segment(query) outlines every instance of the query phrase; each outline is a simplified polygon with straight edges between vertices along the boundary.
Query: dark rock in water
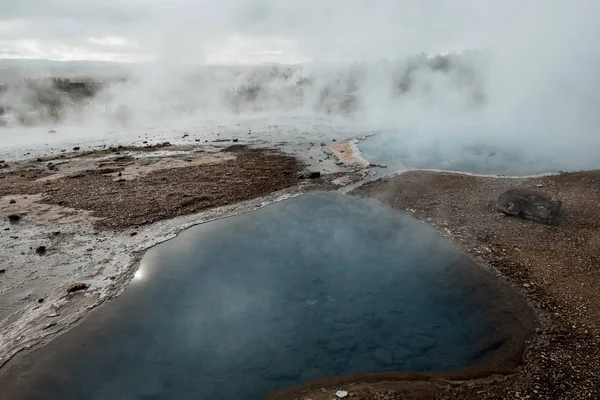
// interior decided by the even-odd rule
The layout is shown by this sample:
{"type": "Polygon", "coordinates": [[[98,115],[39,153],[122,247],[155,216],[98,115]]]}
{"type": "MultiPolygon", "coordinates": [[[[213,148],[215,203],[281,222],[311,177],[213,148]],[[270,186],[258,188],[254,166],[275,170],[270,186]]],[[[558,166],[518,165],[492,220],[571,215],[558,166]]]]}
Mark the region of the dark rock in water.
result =
{"type": "Polygon", "coordinates": [[[56,168],[56,166],[52,163],[48,163],[47,167],[49,171],[50,170],[55,170],[56,168]]]}
{"type": "Polygon", "coordinates": [[[2,274],[6,273],[6,269],[0,269],[0,274],[2,274]]]}
{"type": "Polygon", "coordinates": [[[304,171],[300,173],[299,172],[298,179],[317,179],[321,177],[321,173],[318,171],[304,171]]]}
{"type": "Polygon", "coordinates": [[[39,255],[44,255],[46,252],[46,247],[44,246],[40,246],[36,249],[36,253],[39,255]]]}
{"type": "Polygon", "coordinates": [[[21,217],[19,215],[13,214],[11,215],[9,215],[8,218],[10,223],[17,223],[19,222],[21,217]]]}
{"type": "Polygon", "coordinates": [[[16,200],[12,199],[9,201],[9,204],[15,204],[16,202],[16,200]]]}
{"type": "Polygon", "coordinates": [[[73,151],[79,151],[80,149],[80,147],[73,147],[73,151]]]}
{"type": "Polygon", "coordinates": [[[516,216],[520,218],[528,219],[545,224],[555,224],[562,202],[558,200],[549,198],[542,193],[526,189],[512,189],[499,196],[495,207],[500,211],[508,215],[516,216]]]}

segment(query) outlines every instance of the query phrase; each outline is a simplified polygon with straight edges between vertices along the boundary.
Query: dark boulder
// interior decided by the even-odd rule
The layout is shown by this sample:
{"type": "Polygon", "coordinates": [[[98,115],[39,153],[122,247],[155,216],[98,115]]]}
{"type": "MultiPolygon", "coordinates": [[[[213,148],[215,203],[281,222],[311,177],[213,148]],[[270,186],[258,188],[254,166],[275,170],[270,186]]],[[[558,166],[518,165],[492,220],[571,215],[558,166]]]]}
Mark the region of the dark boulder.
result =
{"type": "Polygon", "coordinates": [[[67,289],[68,294],[69,293],[72,293],[84,290],[86,290],[89,286],[88,284],[81,282],[76,282],[71,284],[70,284],[67,289]]]}
{"type": "Polygon", "coordinates": [[[558,200],[550,198],[542,193],[536,191],[525,189],[511,189],[499,196],[496,205],[497,209],[505,214],[535,221],[546,224],[555,224],[562,203],[558,200]]]}
{"type": "Polygon", "coordinates": [[[317,179],[321,177],[321,173],[318,171],[304,171],[298,174],[298,179],[317,179]]]}

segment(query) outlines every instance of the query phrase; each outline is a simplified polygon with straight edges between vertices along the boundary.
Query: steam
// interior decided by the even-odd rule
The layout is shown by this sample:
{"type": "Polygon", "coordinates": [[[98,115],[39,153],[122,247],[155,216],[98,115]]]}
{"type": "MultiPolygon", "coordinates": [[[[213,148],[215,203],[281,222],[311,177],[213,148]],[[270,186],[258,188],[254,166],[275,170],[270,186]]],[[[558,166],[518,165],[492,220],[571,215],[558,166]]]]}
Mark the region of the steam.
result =
{"type": "MultiPolygon", "coordinates": [[[[593,1],[469,1],[351,0],[343,2],[223,0],[218,5],[180,0],[176,2],[131,1],[125,11],[129,14],[142,3],[145,11],[138,20],[123,17],[120,25],[106,26],[105,32],[82,30],[82,34],[94,35],[94,45],[126,46],[129,52],[153,57],[155,62],[127,65],[127,81],[108,84],[89,101],[72,105],[60,93],[55,97],[61,100],[60,124],[96,132],[167,126],[203,124],[214,119],[232,121],[264,116],[274,119],[288,117],[334,125],[339,123],[356,126],[356,130],[384,130],[396,132],[397,140],[388,141],[386,145],[414,152],[436,151],[449,158],[461,157],[465,146],[480,146],[527,154],[528,161],[550,159],[564,169],[598,168],[600,114],[595,110],[600,102],[600,48],[593,42],[600,32],[600,5],[593,1]],[[104,34],[112,40],[98,40],[104,34]]],[[[32,112],[32,108],[40,108],[27,90],[7,90],[0,94],[0,104],[10,104],[13,114],[32,112]]],[[[13,136],[20,130],[18,120],[0,134],[13,136]]],[[[51,116],[47,106],[36,123],[46,123],[51,116]]]]}

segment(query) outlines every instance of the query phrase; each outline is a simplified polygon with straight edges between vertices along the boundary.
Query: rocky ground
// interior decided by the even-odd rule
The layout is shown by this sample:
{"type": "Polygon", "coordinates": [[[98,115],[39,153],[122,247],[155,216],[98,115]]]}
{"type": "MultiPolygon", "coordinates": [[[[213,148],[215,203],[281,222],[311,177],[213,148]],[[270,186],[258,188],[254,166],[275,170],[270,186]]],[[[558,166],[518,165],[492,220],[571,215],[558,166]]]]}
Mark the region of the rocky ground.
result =
{"type": "Polygon", "coordinates": [[[248,211],[309,190],[338,188],[361,178],[367,172],[336,165],[337,160],[325,152],[326,146],[315,147],[307,161],[292,154],[268,148],[251,148],[228,140],[220,147],[212,145],[173,146],[168,143],[138,147],[119,146],[85,153],[76,148],[71,153],[0,163],[0,256],[0,366],[20,351],[47,340],[70,327],[100,303],[118,294],[128,282],[143,251],[155,244],[173,237],[180,231],[195,224],[248,211]]]}
{"type": "Polygon", "coordinates": [[[293,395],[291,391],[272,398],[309,398],[314,400],[335,398],[335,390],[343,389],[356,399],[600,399],[600,261],[600,171],[569,173],[543,177],[514,179],[428,171],[412,171],[369,183],[356,190],[354,194],[375,198],[396,209],[405,211],[434,226],[482,265],[490,268],[527,298],[538,316],[540,324],[536,337],[524,355],[522,364],[511,373],[478,378],[476,369],[460,375],[455,372],[404,376],[393,376],[370,383],[359,377],[350,382],[337,380],[319,382],[324,388],[293,395]],[[494,208],[497,197],[510,188],[528,188],[562,200],[562,208],[556,225],[546,225],[501,214],[494,208]]]}
{"type": "MultiPolygon", "coordinates": [[[[72,326],[93,308],[121,292],[135,271],[135,264],[146,249],[195,224],[248,211],[309,190],[350,187],[366,175],[368,163],[360,157],[354,142],[297,146],[292,155],[278,150],[245,147],[231,141],[222,144],[173,146],[168,143],[142,147],[115,147],[89,152],[78,151],[34,159],[0,162],[0,299],[0,366],[20,351],[46,341],[72,326]],[[309,171],[324,171],[320,176],[309,171]]],[[[600,172],[571,173],[545,177],[513,179],[427,171],[412,171],[369,183],[354,191],[356,195],[372,197],[435,226],[482,265],[490,268],[527,298],[539,318],[540,328],[517,369],[491,375],[481,368],[437,374],[393,374],[386,378],[327,379],[306,387],[273,395],[273,399],[309,398],[314,400],[335,398],[335,390],[343,389],[356,399],[600,399],[600,238],[600,172]],[[564,201],[559,218],[554,226],[504,216],[494,209],[496,198],[509,188],[531,188],[564,201]]]]}

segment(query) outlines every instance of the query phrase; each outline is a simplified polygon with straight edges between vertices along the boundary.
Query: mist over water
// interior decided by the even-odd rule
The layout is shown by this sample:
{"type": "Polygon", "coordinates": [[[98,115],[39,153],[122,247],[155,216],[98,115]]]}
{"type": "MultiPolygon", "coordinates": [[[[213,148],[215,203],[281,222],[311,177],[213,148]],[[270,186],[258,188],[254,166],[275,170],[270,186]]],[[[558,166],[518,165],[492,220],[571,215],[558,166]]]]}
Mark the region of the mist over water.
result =
{"type": "Polygon", "coordinates": [[[144,256],[131,284],[123,294],[102,307],[69,332],[1,371],[2,399],[186,399],[260,399],[269,393],[302,382],[341,374],[392,371],[442,371],[474,366],[522,345],[528,334],[528,309],[522,298],[456,250],[453,243],[419,222],[378,203],[337,193],[314,193],[278,203],[253,212],[200,225],[181,233],[177,238],[153,248],[144,256]]]}
{"type": "MultiPolygon", "coordinates": [[[[386,151],[400,150],[406,153],[431,153],[448,161],[462,163],[466,147],[489,148],[504,155],[502,169],[529,170],[542,159],[543,170],[600,168],[596,155],[600,147],[600,117],[595,109],[600,102],[600,50],[593,40],[600,32],[600,6],[594,1],[497,1],[481,2],[461,0],[449,4],[439,0],[414,1],[354,0],[345,2],[225,0],[217,6],[183,0],[171,3],[144,2],[146,8],[139,21],[127,20],[129,9],[121,12],[125,21],[110,28],[123,37],[122,43],[138,43],[137,52],[153,55],[154,62],[125,66],[127,82],[113,82],[88,101],[79,102],[75,106],[64,100],[61,114],[55,121],[46,109],[34,124],[81,131],[81,137],[119,137],[118,133],[136,129],[174,129],[187,126],[242,122],[254,118],[297,120],[301,129],[319,132],[312,120],[323,126],[350,125],[358,132],[384,130],[396,133],[386,139],[386,151]]],[[[0,101],[25,114],[38,107],[27,91],[7,91],[0,95],[0,101]]],[[[1,136],[21,137],[36,141],[53,140],[12,120],[1,132],[1,136]]]]}

